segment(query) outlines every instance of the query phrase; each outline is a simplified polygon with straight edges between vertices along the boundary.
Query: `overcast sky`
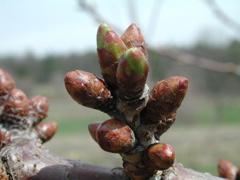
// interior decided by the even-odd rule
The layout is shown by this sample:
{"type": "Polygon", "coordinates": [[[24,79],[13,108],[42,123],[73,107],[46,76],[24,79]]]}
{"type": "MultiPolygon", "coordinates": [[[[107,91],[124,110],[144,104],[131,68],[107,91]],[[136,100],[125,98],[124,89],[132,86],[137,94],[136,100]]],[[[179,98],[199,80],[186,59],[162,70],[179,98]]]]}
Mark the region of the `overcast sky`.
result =
{"type": "MultiPolygon", "coordinates": [[[[82,52],[96,48],[96,33],[98,25],[93,18],[79,7],[76,0],[0,0],[0,56],[13,54],[22,55],[27,52],[32,52],[38,55],[43,55],[47,53],[61,53],[82,52]]],[[[240,37],[235,31],[225,25],[218,19],[214,15],[205,0],[137,0],[133,1],[127,0],[88,0],[103,17],[106,22],[118,27],[123,30],[129,26],[132,22],[136,23],[141,29],[149,46],[156,46],[170,45],[185,46],[192,43],[201,38],[211,40],[222,42],[225,40],[240,37]],[[131,14],[128,7],[134,7],[131,12],[131,14]]],[[[215,0],[220,8],[234,20],[240,22],[240,0],[215,0]]]]}

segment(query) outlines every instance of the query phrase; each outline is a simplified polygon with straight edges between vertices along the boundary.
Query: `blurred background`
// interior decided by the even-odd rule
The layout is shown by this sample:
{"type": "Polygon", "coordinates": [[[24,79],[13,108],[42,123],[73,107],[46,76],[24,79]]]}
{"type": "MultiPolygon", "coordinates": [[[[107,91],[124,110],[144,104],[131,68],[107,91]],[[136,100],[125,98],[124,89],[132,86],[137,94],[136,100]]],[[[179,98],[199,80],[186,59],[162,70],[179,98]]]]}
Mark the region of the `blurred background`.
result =
{"type": "Polygon", "coordinates": [[[240,157],[238,153],[240,148],[240,27],[240,2],[236,0],[187,0],[183,1],[173,0],[124,0],[120,1],[102,0],[64,0],[60,1],[34,0],[0,0],[0,67],[11,74],[15,80],[18,88],[22,89],[29,97],[37,95],[47,96],[50,106],[47,121],[55,121],[59,123],[59,130],[53,139],[45,145],[52,152],[70,158],[79,159],[89,163],[107,166],[121,166],[121,158],[117,155],[103,152],[91,138],[88,132],[87,127],[90,122],[108,120],[108,116],[100,112],[79,105],[70,98],[65,89],[63,80],[66,73],[78,69],[87,71],[100,75],[100,70],[98,66],[96,51],[96,33],[100,22],[107,22],[120,36],[131,23],[135,23],[140,27],[148,45],[151,72],[148,79],[148,83],[151,89],[157,81],[173,76],[183,76],[189,78],[189,91],[178,112],[177,121],[169,131],[162,136],[162,142],[171,144],[177,152],[177,161],[182,163],[186,167],[203,172],[209,172],[217,176],[217,164],[220,158],[225,158],[233,162],[240,167],[240,157]]]}

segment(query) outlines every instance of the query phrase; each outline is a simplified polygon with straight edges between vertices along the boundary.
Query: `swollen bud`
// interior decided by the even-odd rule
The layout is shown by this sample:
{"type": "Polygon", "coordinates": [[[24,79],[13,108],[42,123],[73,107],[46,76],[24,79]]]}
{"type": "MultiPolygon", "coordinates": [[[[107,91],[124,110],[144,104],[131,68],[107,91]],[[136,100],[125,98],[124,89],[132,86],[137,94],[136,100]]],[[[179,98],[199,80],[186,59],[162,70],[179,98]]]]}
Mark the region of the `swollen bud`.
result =
{"type": "Polygon", "coordinates": [[[147,157],[147,163],[152,167],[155,169],[160,170],[165,170],[169,168],[174,164],[175,158],[175,152],[173,148],[170,145],[162,143],[155,143],[157,144],[150,145],[148,148],[146,153],[147,157]]]}
{"type": "Polygon", "coordinates": [[[121,95],[127,99],[131,99],[132,97],[137,98],[141,95],[145,86],[149,69],[149,65],[147,60],[142,51],[137,48],[129,48],[124,54],[119,61],[119,63],[117,69],[117,73],[116,78],[117,76],[117,82],[121,95]]]}
{"type": "Polygon", "coordinates": [[[41,140],[43,143],[50,140],[55,134],[56,133],[58,128],[58,124],[55,122],[43,122],[39,124],[35,127],[35,128],[38,138],[41,139],[41,140]]]}
{"type": "Polygon", "coordinates": [[[34,119],[33,125],[35,125],[44,119],[47,115],[48,110],[49,106],[48,103],[47,98],[40,96],[34,96],[36,97],[32,97],[29,101],[30,111],[30,117],[31,115],[34,119]]]}
{"type": "Polygon", "coordinates": [[[110,119],[102,123],[97,129],[96,136],[96,140],[102,149],[109,152],[116,153],[122,153],[130,151],[134,146],[136,142],[136,141],[134,133],[129,126],[114,119],[110,119]]]}
{"type": "Polygon", "coordinates": [[[220,177],[226,178],[232,180],[236,180],[236,179],[238,172],[238,168],[233,164],[229,161],[225,159],[221,159],[218,164],[218,172],[220,177]]]}
{"type": "Polygon", "coordinates": [[[103,23],[99,26],[97,34],[97,44],[98,60],[100,65],[101,71],[102,74],[107,84],[113,87],[117,87],[116,74],[117,64],[119,60],[122,55],[126,50],[127,49],[124,43],[120,37],[112,30],[112,28],[105,23],[103,23]]]}
{"type": "Polygon", "coordinates": [[[15,115],[20,117],[27,116],[29,113],[28,101],[27,97],[24,92],[19,89],[13,88],[9,93],[9,98],[7,100],[3,110],[4,113],[7,114],[15,115]]]}
{"type": "Polygon", "coordinates": [[[110,107],[109,103],[111,98],[111,94],[109,90],[107,88],[103,80],[100,79],[96,76],[90,73],[83,71],[78,70],[67,73],[65,79],[65,86],[68,92],[72,98],[80,104],[84,105],[84,106],[92,108],[101,110],[102,111],[107,112],[110,107]]]}
{"type": "Polygon", "coordinates": [[[147,57],[148,55],[145,41],[140,29],[134,23],[129,26],[121,37],[121,38],[127,47],[128,48],[136,47],[137,48],[141,50],[147,59],[147,57]]]}
{"type": "Polygon", "coordinates": [[[9,95],[9,91],[15,87],[15,85],[14,81],[9,74],[1,69],[0,70],[0,106],[4,104],[4,103],[7,98],[8,93],[9,95]]]}
{"type": "Polygon", "coordinates": [[[166,80],[161,81],[157,83],[150,93],[149,101],[147,105],[142,112],[141,117],[142,115],[142,121],[144,124],[149,123],[158,123],[160,120],[165,119],[177,110],[181,104],[182,101],[185,96],[188,86],[188,81],[187,79],[183,77],[176,76],[170,78],[166,80]]]}

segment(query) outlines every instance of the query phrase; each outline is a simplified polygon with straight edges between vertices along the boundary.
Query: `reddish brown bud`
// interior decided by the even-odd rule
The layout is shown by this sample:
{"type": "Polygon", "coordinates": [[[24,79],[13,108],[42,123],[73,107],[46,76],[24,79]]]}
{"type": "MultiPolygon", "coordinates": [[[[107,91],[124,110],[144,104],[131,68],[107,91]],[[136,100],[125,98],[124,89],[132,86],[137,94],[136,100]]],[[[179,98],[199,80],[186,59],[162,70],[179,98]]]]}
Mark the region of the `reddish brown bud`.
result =
{"type": "Polygon", "coordinates": [[[0,70],[0,106],[3,105],[7,97],[6,96],[9,92],[9,91],[15,87],[15,85],[14,81],[9,74],[1,69],[0,70]]]}
{"type": "Polygon", "coordinates": [[[165,170],[169,168],[174,164],[175,158],[175,153],[174,149],[170,145],[162,143],[155,143],[157,144],[150,145],[147,150],[147,163],[155,169],[160,170],[165,170]]]}
{"type": "Polygon", "coordinates": [[[109,103],[111,98],[111,94],[110,92],[105,85],[105,83],[100,79],[94,75],[90,73],[83,71],[78,70],[76,71],[68,72],[65,78],[65,85],[68,92],[74,100],[83,105],[89,107],[101,110],[102,111],[106,112],[110,107],[109,103]]]}
{"type": "Polygon", "coordinates": [[[99,27],[97,35],[97,44],[98,60],[100,65],[101,71],[102,74],[107,84],[108,84],[113,87],[117,87],[116,74],[117,64],[119,59],[126,50],[127,49],[124,43],[118,35],[113,31],[111,27],[104,23],[102,23],[99,27]]]}
{"type": "Polygon", "coordinates": [[[127,47],[128,48],[136,47],[140,49],[142,51],[146,58],[147,58],[148,55],[145,41],[140,29],[135,25],[137,24],[131,24],[126,30],[122,36],[121,37],[121,38],[127,47]]]}
{"type": "Polygon", "coordinates": [[[7,144],[11,142],[11,136],[9,132],[3,129],[0,129],[0,151],[1,149],[1,148],[5,146],[7,144]]]}
{"type": "Polygon", "coordinates": [[[224,159],[221,159],[218,164],[218,168],[219,176],[225,178],[232,180],[236,180],[238,171],[238,168],[233,164],[229,161],[224,159]]]}
{"type": "Polygon", "coordinates": [[[133,97],[138,98],[138,96],[141,96],[141,92],[142,93],[146,83],[149,67],[148,62],[143,53],[139,49],[135,48],[129,48],[124,54],[119,61],[118,67],[117,70],[117,75],[116,75],[118,83],[119,90],[122,96],[128,99],[133,97]]]}
{"type": "Polygon", "coordinates": [[[101,148],[106,151],[114,153],[123,153],[129,151],[134,147],[136,140],[133,132],[130,127],[125,124],[118,121],[114,119],[110,119],[102,123],[97,129],[97,134],[96,139],[101,148]]]}
{"type": "Polygon", "coordinates": [[[33,125],[37,124],[38,123],[46,117],[47,115],[49,105],[48,104],[47,98],[40,96],[34,96],[36,97],[32,97],[29,101],[30,111],[31,116],[35,118],[34,120],[34,124],[33,125]]]}
{"type": "Polygon", "coordinates": [[[166,80],[161,81],[157,83],[150,93],[150,96],[149,101],[142,113],[142,122],[145,123],[158,123],[160,120],[165,119],[177,110],[181,104],[182,101],[185,96],[188,86],[188,81],[187,79],[183,77],[176,76],[170,78],[166,80]]]}
{"type": "Polygon", "coordinates": [[[58,127],[58,124],[55,122],[44,122],[39,124],[35,127],[35,129],[36,131],[39,139],[41,139],[43,143],[50,140],[54,135],[57,131],[58,127]]]}
{"type": "Polygon", "coordinates": [[[25,94],[19,89],[18,89],[15,88],[10,91],[10,95],[6,102],[6,103],[4,107],[4,113],[20,116],[27,116],[29,112],[28,104],[28,100],[25,94]]]}
{"type": "Polygon", "coordinates": [[[97,137],[96,136],[97,128],[103,123],[101,122],[94,122],[90,124],[89,123],[88,128],[90,133],[93,139],[97,142],[97,137]]]}

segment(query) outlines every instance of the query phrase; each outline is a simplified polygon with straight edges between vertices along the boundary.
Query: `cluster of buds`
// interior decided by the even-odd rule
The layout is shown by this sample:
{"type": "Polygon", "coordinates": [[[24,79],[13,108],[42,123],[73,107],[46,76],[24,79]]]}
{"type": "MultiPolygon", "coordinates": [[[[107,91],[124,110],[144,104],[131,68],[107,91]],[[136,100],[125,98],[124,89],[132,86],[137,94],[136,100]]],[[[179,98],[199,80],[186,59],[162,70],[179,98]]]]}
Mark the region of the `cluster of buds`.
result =
{"type": "Polygon", "coordinates": [[[240,169],[235,166],[234,164],[229,161],[225,159],[221,159],[218,164],[218,168],[219,176],[230,180],[240,180],[240,169]]]}
{"type": "Polygon", "coordinates": [[[48,109],[48,103],[46,98],[41,96],[36,96],[29,99],[22,90],[16,88],[14,81],[8,73],[0,69],[0,150],[14,139],[23,137],[30,138],[39,138],[43,142],[50,140],[57,130],[57,123],[53,122],[42,122],[43,119],[46,118],[48,109]]]}
{"type": "Polygon", "coordinates": [[[148,95],[147,77],[149,70],[148,55],[144,38],[139,28],[134,24],[130,25],[120,38],[113,29],[104,22],[98,27],[97,38],[97,46],[98,60],[103,78],[98,77],[88,72],[78,70],[67,73],[65,79],[65,85],[67,90],[71,97],[81,105],[99,110],[108,114],[112,118],[103,122],[97,122],[89,124],[89,130],[92,137],[99,145],[104,150],[113,153],[118,153],[122,156],[123,162],[123,171],[134,180],[142,180],[154,177],[161,176],[165,170],[170,169],[174,165],[175,157],[174,149],[168,144],[160,143],[160,137],[174,122],[176,118],[176,113],[186,93],[188,86],[188,81],[186,78],[177,76],[158,82],[148,95]]]}

